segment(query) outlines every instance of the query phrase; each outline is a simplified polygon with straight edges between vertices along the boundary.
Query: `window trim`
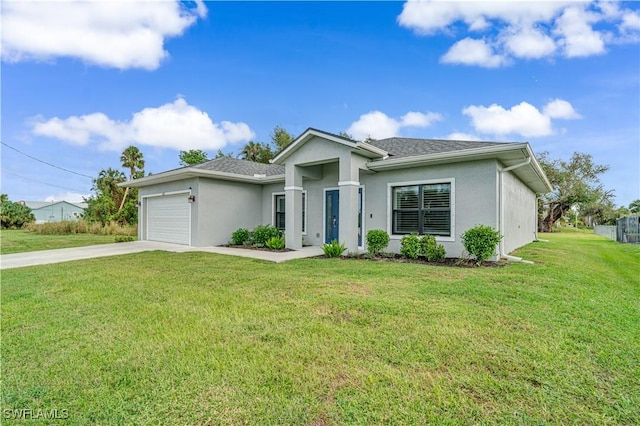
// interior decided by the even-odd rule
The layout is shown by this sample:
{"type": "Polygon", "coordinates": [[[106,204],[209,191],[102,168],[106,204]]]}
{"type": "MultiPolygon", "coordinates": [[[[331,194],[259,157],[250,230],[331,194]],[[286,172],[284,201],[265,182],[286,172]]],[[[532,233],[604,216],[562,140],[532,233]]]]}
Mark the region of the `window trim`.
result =
{"type": "Polygon", "coordinates": [[[407,186],[438,184],[450,184],[451,189],[450,194],[451,199],[450,208],[451,236],[435,236],[436,241],[452,242],[456,241],[455,224],[455,178],[445,178],[441,179],[436,179],[409,181],[397,182],[391,182],[387,183],[387,231],[391,240],[400,240],[405,234],[393,234],[392,217],[393,219],[393,188],[407,186]]]}
{"type": "MultiPolygon", "coordinates": [[[[304,218],[302,222],[303,229],[302,231],[302,235],[305,236],[307,235],[308,223],[308,197],[307,190],[301,190],[302,194],[304,194],[303,200],[304,218]]],[[[275,210],[276,206],[276,196],[285,196],[286,200],[286,192],[271,192],[271,225],[276,226],[275,216],[276,212],[275,210]]]]}

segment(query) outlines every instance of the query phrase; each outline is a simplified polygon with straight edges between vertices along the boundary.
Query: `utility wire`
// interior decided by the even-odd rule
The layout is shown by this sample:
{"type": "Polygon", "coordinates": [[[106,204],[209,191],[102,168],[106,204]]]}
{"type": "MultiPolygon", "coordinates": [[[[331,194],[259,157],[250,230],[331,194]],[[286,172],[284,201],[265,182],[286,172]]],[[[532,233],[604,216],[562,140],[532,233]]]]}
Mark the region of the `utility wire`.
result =
{"type": "Polygon", "coordinates": [[[79,193],[83,193],[84,191],[85,190],[80,190],[73,188],[66,187],[52,184],[44,182],[34,179],[19,175],[19,174],[14,173],[4,169],[3,168],[2,173],[6,173],[17,177],[25,180],[30,181],[41,184],[68,190],[74,191],[79,193]]]}
{"type": "Polygon", "coordinates": [[[62,170],[66,172],[91,179],[93,179],[93,177],[60,167],[55,165],[39,159],[21,151],[9,145],[4,142],[0,141],[0,145],[1,144],[25,156],[34,160],[55,168],[62,170]]]}

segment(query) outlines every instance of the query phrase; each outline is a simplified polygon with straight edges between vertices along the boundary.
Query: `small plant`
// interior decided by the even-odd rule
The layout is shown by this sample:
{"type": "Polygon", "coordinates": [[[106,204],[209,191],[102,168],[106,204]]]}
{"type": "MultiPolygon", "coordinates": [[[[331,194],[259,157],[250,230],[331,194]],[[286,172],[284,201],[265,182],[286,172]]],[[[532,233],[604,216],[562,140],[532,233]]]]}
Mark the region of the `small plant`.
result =
{"type": "Polygon", "coordinates": [[[136,239],[132,236],[128,235],[116,235],[114,238],[114,239],[116,243],[131,242],[135,240],[136,239]]]}
{"type": "Polygon", "coordinates": [[[271,237],[266,243],[266,247],[273,250],[283,250],[285,247],[285,240],[283,236],[278,236],[276,237],[271,237]]]}
{"type": "Polygon", "coordinates": [[[485,261],[495,254],[496,246],[502,239],[498,232],[491,227],[486,225],[478,225],[464,232],[461,236],[464,247],[469,254],[473,255],[478,263],[485,261]]]}
{"type": "Polygon", "coordinates": [[[271,225],[259,225],[254,228],[252,233],[253,241],[254,245],[261,247],[265,246],[268,240],[274,237],[280,237],[283,233],[275,227],[271,225]]]}
{"type": "Polygon", "coordinates": [[[437,243],[435,237],[431,235],[424,235],[420,241],[420,250],[422,255],[425,256],[428,261],[441,262],[445,259],[446,251],[443,245],[437,243]]]}
{"type": "Polygon", "coordinates": [[[377,229],[368,231],[366,236],[367,248],[368,252],[373,256],[377,255],[381,252],[388,246],[389,242],[389,235],[386,231],[377,229]]]}
{"type": "Polygon", "coordinates": [[[326,257],[338,257],[346,250],[346,246],[344,244],[340,244],[337,240],[334,240],[330,243],[324,244],[322,248],[324,253],[326,257]]]}
{"type": "Polygon", "coordinates": [[[421,243],[420,239],[417,234],[410,234],[402,237],[401,241],[401,245],[400,252],[402,256],[412,259],[417,259],[421,253],[421,243]]]}
{"type": "Polygon", "coordinates": [[[231,243],[234,245],[242,245],[248,242],[250,238],[250,233],[248,229],[242,228],[238,229],[232,233],[231,239],[231,243]]]}

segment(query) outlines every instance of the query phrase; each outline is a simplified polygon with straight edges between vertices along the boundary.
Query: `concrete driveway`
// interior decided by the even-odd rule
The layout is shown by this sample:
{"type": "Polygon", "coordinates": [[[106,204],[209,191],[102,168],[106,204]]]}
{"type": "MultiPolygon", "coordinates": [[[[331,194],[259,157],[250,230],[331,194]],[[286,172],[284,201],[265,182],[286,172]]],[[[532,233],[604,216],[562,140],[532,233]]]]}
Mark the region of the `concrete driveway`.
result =
{"type": "Polygon", "coordinates": [[[192,247],[176,244],[147,241],[137,241],[133,242],[119,243],[60,249],[0,255],[0,270],[47,264],[86,259],[135,253],[146,251],[161,250],[172,252],[178,252],[201,251],[220,254],[254,258],[279,263],[289,260],[317,256],[323,254],[321,247],[305,247],[301,250],[286,252],[275,252],[224,247],[192,247]]]}

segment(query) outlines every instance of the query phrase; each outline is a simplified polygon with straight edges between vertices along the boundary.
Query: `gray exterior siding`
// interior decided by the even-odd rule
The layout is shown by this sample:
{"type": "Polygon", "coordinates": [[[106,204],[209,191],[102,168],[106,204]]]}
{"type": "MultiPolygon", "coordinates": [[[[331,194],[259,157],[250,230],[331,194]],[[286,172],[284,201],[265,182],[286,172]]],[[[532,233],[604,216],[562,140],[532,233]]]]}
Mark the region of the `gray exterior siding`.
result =
{"type": "Polygon", "coordinates": [[[508,172],[503,175],[504,216],[504,247],[505,255],[520,247],[533,241],[536,237],[537,219],[537,210],[536,195],[523,183],[515,176],[512,173],[508,172]]]}
{"type": "Polygon", "coordinates": [[[448,257],[457,257],[462,254],[463,248],[460,236],[464,231],[478,224],[484,224],[497,228],[497,205],[496,201],[497,181],[496,171],[497,165],[495,159],[468,163],[462,163],[388,171],[371,175],[363,175],[361,181],[365,188],[365,233],[372,229],[381,229],[387,231],[390,235],[389,251],[399,252],[401,235],[392,235],[390,226],[389,183],[418,182],[426,181],[433,182],[445,182],[453,180],[453,210],[453,235],[449,237],[439,237],[435,238],[446,248],[448,257]]]}
{"type": "Polygon", "coordinates": [[[199,178],[199,196],[196,200],[198,215],[198,233],[195,246],[205,246],[225,244],[230,241],[232,233],[239,228],[245,228],[252,229],[262,221],[262,189],[260,185],[246,183],[199,178]]]}

